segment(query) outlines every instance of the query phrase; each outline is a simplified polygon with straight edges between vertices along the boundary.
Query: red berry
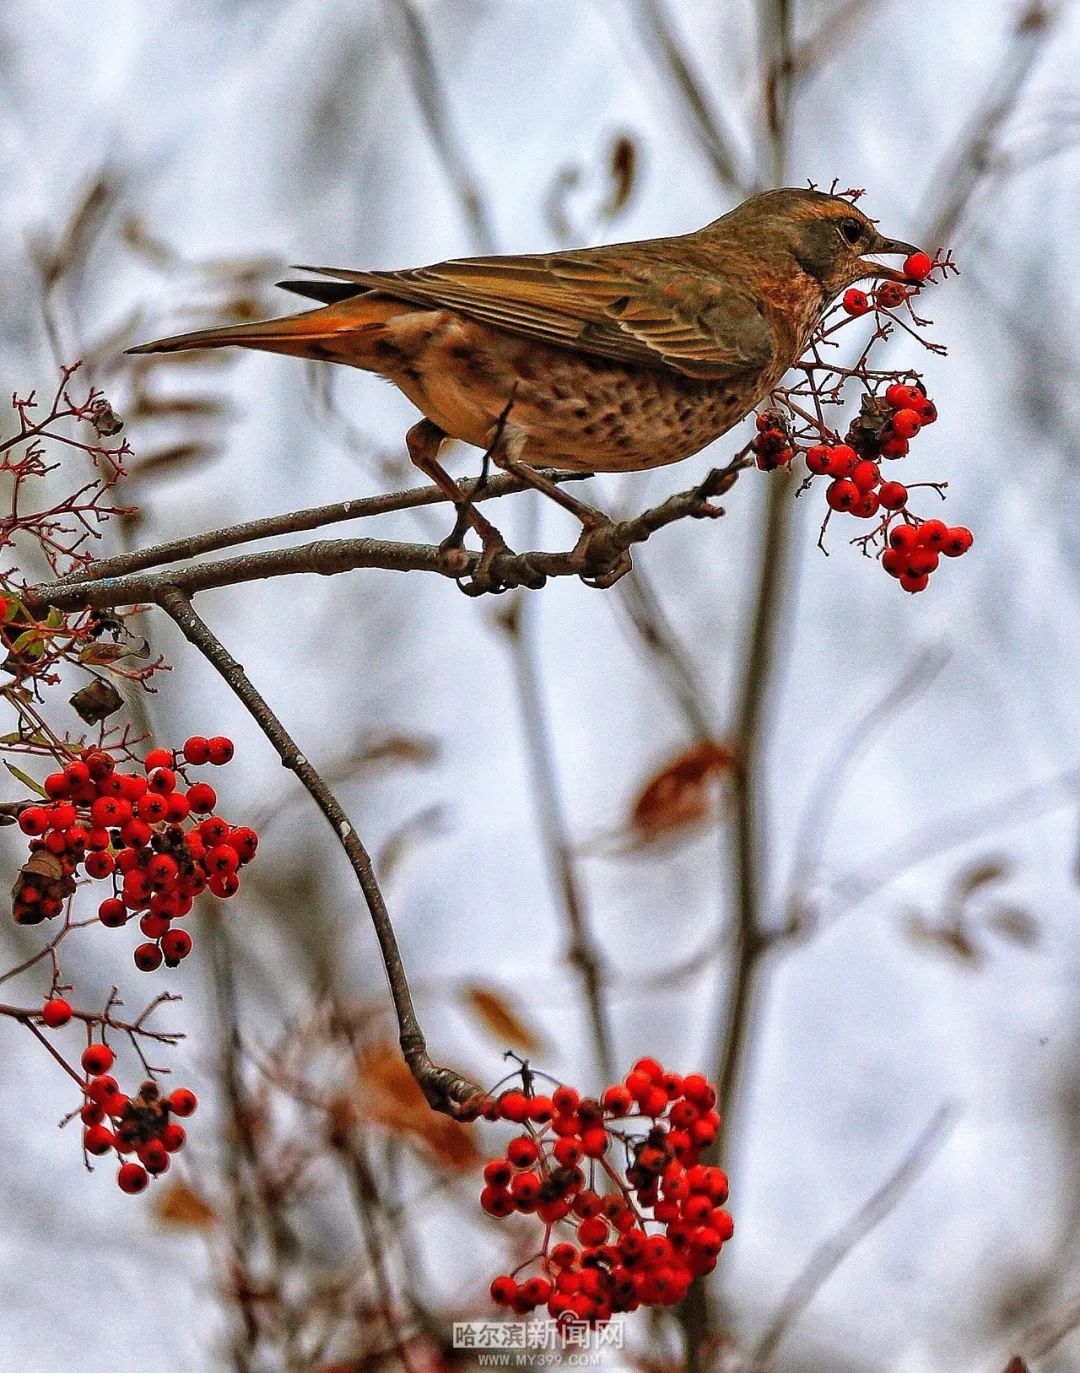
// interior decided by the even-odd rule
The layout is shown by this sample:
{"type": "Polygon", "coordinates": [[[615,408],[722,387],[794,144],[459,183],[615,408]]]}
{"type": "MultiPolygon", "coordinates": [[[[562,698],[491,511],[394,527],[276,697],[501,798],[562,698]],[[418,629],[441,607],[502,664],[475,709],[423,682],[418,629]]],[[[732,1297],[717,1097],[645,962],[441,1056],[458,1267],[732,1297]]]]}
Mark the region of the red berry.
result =
{"type": "Polygon", "coordinates": [[[139,924],[140,930],[149,940],[158,940],[170,929],[170,920],[158,914],[148,913],[141,918],[139,924]]]}
{"type": "Polygon", "coordinates": [[[885,509],[891,511],[897,511],[905,507],[908,497],[908,490],[901,482],[889,481],[882,484],[878,490],[877,495],[881,506],[885,509]]]}
{"type": "Polygon", "coordinates": [[[554,1157],[559,1164],[566,1167],[574,1167],[580,1162],[584,1154],[581,1144],[572,1134],[556,1139],[552,1150],[554,1157]]]}
{"type": "Polygon", "coordinates": [[[171,1113],[183,1118],[192,1115],[196,1110],[198,1103],[195,1093],[186,1088],[177,1088],[166,1098],[171,1113]]]}
{"type": "Polygon", "coordinates": [[[911,440],[921,429],[921,422],[915,410],[910,408],[903,408],[895,412],[891,421],[891,433],[899,438],[911,440]]]}
{"type": "Polygon", "coordinates": [[[518,1285],[514,1278],[508,1275],[500,1275],[493,1280],[490,1286],[490,1296],[495,1304],[505,1306],[512,1304],[518,1293],[518,1285]]]}
{"type": "Polygon", "coordinates": [[[204,856],[203,863],[208,873],[212,875],[223,876],[234,874],[240,863],[238,852],[230,845],[222,843],[214,847],[204,856]]]}
{"type": "Polygon", "coordinates": [[[549,1280],[542,1276],[538,1275],[527,1280],[520,1289],[520,1295],[532,1308],[548,1302],[552,1292],[552,1286],[549,1280]]]}
{"type": "Polygon", "coordinates": [[[507,1188],[513,1175],[510,1163],[507,1159],[497,1158],[488,1161],[483,1170],[484,1182],[493,1187],[500,1188],[507,1188]]]}
{"type": "Polygon", "coordinates": [[[96,1124],[87,1129],[83,1136],[83,1147],[89,1153],[96,1156],[102,1155],[110,1151],[115,1145],[115,1136],[109,1128],[100,1124],[96,1124]]]}
{"type": "Polygon", "coordinates": [[[239,889],[239,880],[235,873],[216,874],[209,879],[207,886],[211,893],[220,899],[227,899],[235,894],[239,889]]]}
{"type": "Polygon", "coordinates": [[[925,589],[928,584],[929,579],[928,575],[924,574],[916,577],[912,577],[907,573],[903,573],[899,579],[901,587],[906,591],[913,594],[920,592],[925,589]]]}
{"type": "Polygon", "coordinates": [[[904,572],[914,578],[924,575],[928,575],[937,569],[939,562],[939,554],[932,548],[920,545],[907,554],[904,572]]]}
{"type": "Polygon", "coordinates": [[[867,312],[870,308],[870,301],[866,293],[856,288],[850,288],[845,293],[843,299],[843,308],[850,316],[858,316],[867,312]]]}
{"type": "Polygon", "coordinates": [[[716,1091],[708,1080],[702,1074],[691,1074],[684,1077],[683,1082],[683,1095],[701,1109],[707,1110],[712,1108],[716,1101],[716,1091]]]}
{"type": "Polygon", "coordinates": [[[192,947],[192,939],[185,929],[173,929],[163,936],[161,942],[162,953],[167,960],[174,961],[180,961],[187,957],[192,947]]]}
{"type": "Polygon", "coordinates": [[[137,968],[142,971],[147,972],[155,971],[161,964],[163,960],[163,954],[157,944],[148,942],[139,945],[134,951],[133,959],[137,968]]]}
{"type": "Polygon", "coordinates": [[[90,1077],[97,1077],[107,1073],[115,1060],[115,1055],[109,1046],[103,1043],[96,1043],[88,1046],[81,1055],[81,1066],[90,1077]]]}
{"type": "Polygon", "coordinates": [[[166,1171],[170,1164],[169,1154],[160,1140],[154,1139],[143,1145],[137,1152],[139,1159],[148,1172],[155,1175],[166,1171]]]}
{"type": "Polygon", "coordinates": [[[937,548],[944,544],[948,537],[949,533],[948,527],[940,520],[933,519],[923,521],[918,527],[919,542],[924,545],[937,548]]]}
{"type": "Polygon", "coordinates": [[[65,798],[70,794],[70,781],[66,774],[62,772],[48,775],[44,780],[43,787],[50,799],[57,800],[65,798]]]}
{"type": "Polygon", "coordinates": [[[552,1092],[552,1103],[556,1112],[563,1115],[570,1115],[576,1111],[580,1102],[580,1095],[573,1087],[561,1085],[552,1092]]]}
{"type": "Polygon", "coordinates": [[[583,1247],[588,1248],[597,1248],[606,1242],[609,1234],[609,1228],[605,1220],[596,1215],[582,1221],[578,1228],[578,1237],[583,1247]]]}
{"type": "Polygon", "coordinates": [[[87,1099],[95,1104],[102,1104],[110,1094],[117,1093],[117,1083],[115,1078],[108,1074],[104,1074],[96,1077],[86,1085],[85,1091],[87,1099]]]}
{"type": "Polygon", "coordinates": [[[519,1209],[532,1209],[539,1199],[542,1184],[542,1180],[539,1174],[533,1171],[526,1171],[518,1174],[512,1179],[509,1190],[519,1209]]]}
{"type": "Polygon", "coordinates": [[[198,782],[190,787],[186,794],[186,799],[192,811],[207,814],[213,811],[217,803],[217,795],[213,787],[206,783],[198,782]]]}
{"type": "Polygon", "coordinates": [[[826,493],[827,502],[831,509],[840,512],[846,512],[859,502],[862,493],[852,480],[844,478],[836,480],[830,485],[826,493]]]}
{"type": "Polygon", "coordinates": [[[18,820],[19,826],[23,833],[32,836],[40,835],[45,831],[48,825],[47,813],[42,807],[32,806],[24,809],[20,812],[18,820]]]}
{"type": "Polygon", "coordinates": [[[910,445],[907,439],[894,436],[887,439],[882,443],[880,451],[883,458],[890,459],[898,459],[909,453],[910,445]]]}
{"type": "Polygon", "coordinates": [[[919,401],[911,406],[923,426],[931,424],[939,417],[936,407],[932,401],[923,395],[919,401]]]}
{"type": "MultiPolygon", "coordinates": [[[[236,850],[242,862],[250,861],[254,856],[258,846],[258,835],[251,827],[242,826],[231,830],[225,841],[230,846],[236,850]]],[[[538,1098],[533,1098],[529,1117],[534,1120],[538,1119],[536,1114],[538,1098]]],[[[548,1103],[549,1116],[554,1103],[548,1103]]]]}
{"type": "Polygon", "coordinates": [[[830,450],[829,464],[827,470],[828,474],[837,477],[848,476],[860,460],[853,448],[846,444],[834,445],[830,450]]]}
{"type": "MultiPolygon", "coordinates": [[[[241,829],[232,831],[227,841],[240,853],[242,861],[247,861],[253,856],[258,841],[254,831],[241,827],[241,829]],[[240,834],[249,834],[253,836],[254,844],[245,838],[238,843],[233,840],[240,834]],[[245,856],[243,849],[251,850],[245,856]]],[[[539,1095],[529,1099],[529,1119],[536,1123],[547,1123],[552,1119],[554,1108],[550,1097],[539,1095]]]]}
{"type": "Polygon", "coordinates": [[[223,765],[228,763],[234,755],[234,746],[231,740],[223,736],[214,736],[207,741],[208,753],[208,760],[211,765],[223,765]]]}
{"type": "Polygon", "coordinates": [[[208,740],[201,736],[192,736],[184,743],[182,751],[185,760],[189,765],[200,766],[206,764],[209,760],[210,745],[208,740]]]}
{"type": "Polygon", "coordinates": [[[46,1026],[53,1029],[58,1028],[69,1022],[72,1017],[72,1009],[68,1001],[57,997],[46,1001],[42,1010],[42,1019],[46,1026]]]}
{"type": "Polygon", "coordinates": [[[222,818],[215,816],[211,816],[199,824],[198,831],[205,844],[209,847],[213,847],[223,843],[230,831],[229,825],[222,818]]]}
{"type": "Polygon", "coordinates": [[[967,527],[957,526],[948,529],[946,537],[940,546],[942,553],[949,557],[961,556],[972,546],[973,540],[972,532],[967,527]]]}
{"type": "Polygon", "coordinates": [[[908,289],[898,282],[886,282],[875,291],[875,300],[878,307],[886,309],[893,309],[902,304],[908,297],[909,293],[908,289]]]}
{"type": "Polygon", "coordinates": [[[606,1089],[602,1095],[601,1102],[606,1111],[612,1116],[621,1117],[626,1115],[631,1110],[633,1103],[633,1098],[627,1088],[620,1084],[614,1084],[606,1089]]]}
{"type": "Polygon", "coordinates": [[[861,492],[865,493],[873,489],[880,482],[880,474],[877,464],[868,460],[864,460],[857,463],[851,472],[850,478],[861,492]]]}
{"type": "Polygon", "coordinates": [[[168,766],[158,766],[150,775],[147,780],[147,787],[149,792],[165,797],[176,789],[177,779],[175,772],[168,766]]]}
{"type": "Polygon", "coordinates": [[[903,270],[906,276],[916,281],[924,281],[930,274],[933,268],[933,261],[925,252],[917,251],[907,257],[903,265],[903,270]]]}
{"type": "Polygon", "coordinates": [[[103,925],[110,928],[117,928],[125,924],[128,918],[128,912],[123,902],[115,898],[108,898],[99,905],[98,912],[98,918],[103,925]]]}
{"type": "Polygon", "coordinates": [[[148,752],[143,761],[144,770],[148,773],[160,768],[172,768],[174,761],[173,751],[157,748],[148,752]]]}
{"type": "Polygon", "coordinates": [[[149,1183],[149,1176],[145,1168],[137,1163],[129,1162],[123,1164],[119,1170],[117,1179],[119,1187],[126,1193],[135,1194],[142,1192],[149,1183]]]}
{"type": "Polygon", "coordinates": [[[527,1135],[513,1139],[507,1147],[506,1154],[508,1161],[516,1168],[526,1168],[539,1158],[539,1149],[534,1139],[527,1135]]]}
{"type": "Polygon", "coordinates": [[[876,492],[870,491],[862,494],[859,501],[850,509],[850,513],[857,518],[870,518],[877,513],[880,503],[876,492]]]}
{"type": "Polygon", "coordinates": [[[186,1133],[183,1127],[172,1121],[168,1121],[160,1133],[160,1140],[164,1148],[170,1153],[178,1151],[183,1145],[186,1139],[186,1133]]]}
{"type": "Polygon", "coordinates": [[[899,577],[906,569],[907,560],[904,554],[898,550],[889,547],[883,552],[881,560],[883,567],[890,576],[899,577]]]}
{"type": "Polygon", "coordinates": [[[130,802],[118,796],[99,796],[90,806],[90,817],[93,825],[108,828],[123,826],[132,816],[132,807],[130,802]]]}
{"type": "Polygon", "coordinates": [[[485,1212],[497,1218],[505,1218],[517,1210],[510,1192],[505,1188],[489,1186],[483,1189],[480,1196],[480,1205],[485,1212]]]}
{"type": "Polygon", "coordinates": [[[907,552],[916,547],[920,541],[917,527],[909,524],[898,524],[890,531],[889,540],[890,547],[901,552],[907,552]]]}
{"type": "Polygon", "coordinates": [[[132,774],[122,774],[116,773],[112,779],[117,789],[115,793],[134,805],[148,790],[147,778],[132,774]]]}
{"type": "Polygon", "coordinates": [[[168,808],[166,798],[158,793],[148,792],[137,801],[137,813],[139,818],[148,825],[155,825],[164,820],[168,808]]]}
{"type": "Polygon", "coordinates": [[[906,408],[915,408],[926,399],[923,393],[917,386],[908,384],[894,383],[888,387],[885,393],[885,401],[895,410],[900,410],[906,408]]]}
{"type": "Polygon", "coordinates": [[[115,860],[112,854],[105,850],[94,850],[87,854],[84,860],[84,867],[87,874],[92,878],[101,879],[111,874],[115,866],[115,860]]]}
{"type": "Polygon", "coordinates": [[[600,1158],[607,1151],[610,1141],[606,1130],[601,1126],[594,1126],[583,1131],[581,1137],[581,1145],[584,1155],[593,1158],[600,1158]]]}

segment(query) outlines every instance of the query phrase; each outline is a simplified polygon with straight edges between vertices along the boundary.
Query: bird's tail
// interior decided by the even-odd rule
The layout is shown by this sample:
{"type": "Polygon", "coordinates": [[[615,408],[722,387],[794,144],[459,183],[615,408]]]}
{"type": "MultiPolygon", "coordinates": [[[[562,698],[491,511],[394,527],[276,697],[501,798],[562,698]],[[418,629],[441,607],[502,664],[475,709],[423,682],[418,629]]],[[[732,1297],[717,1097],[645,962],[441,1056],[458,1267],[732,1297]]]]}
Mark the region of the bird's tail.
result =
{"type": "Polygon", "coordinates": [[[327,358],[365,366],[364,354],[368,352],[370,335],[381,330],[387,321],[402,310],[401,304],[364,293],[305,313],[255,323],[205,329],[162,338],[128,349],[130,354],[147,354],[222,347],[233,345],[303,357],[327,358]]]}

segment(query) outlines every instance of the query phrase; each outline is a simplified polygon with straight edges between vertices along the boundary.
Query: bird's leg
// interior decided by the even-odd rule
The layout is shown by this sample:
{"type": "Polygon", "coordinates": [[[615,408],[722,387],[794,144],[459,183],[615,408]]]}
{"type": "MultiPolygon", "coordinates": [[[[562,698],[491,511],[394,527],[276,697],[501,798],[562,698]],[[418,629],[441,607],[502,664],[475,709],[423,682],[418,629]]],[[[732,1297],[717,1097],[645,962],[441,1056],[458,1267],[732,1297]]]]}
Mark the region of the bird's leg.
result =
{"type": "MultiPolygon", "coordinates": [[[[583,555],[589,563],[590,545],[597,532],[612,525],[612,519],[603,512],[576,499],[509,451],[505,442],[498,442],[489,450],[494,464],[515,476],[524,483],[541,492],[578,518],[582,525],[582,534],[574,551],[583,555]]],[[[628,551],[622,550],[613,561],[609,559],[593,559],[594,564],[602,561],[603,565],[596,567],[595,573],[583,573],[581,578],[587,585],[606,588],[631,570],[632,564],[628,551]]]]}
{"type": "Polygon", "coordinates": [[[466,530],[472,528],[480,539],[485,554],[490,548],[493,553],[507,551],[507,545],[498,531],[476,508],[471,500],[438,461],[439,448],[447,435],[429,419],[423,419],[413,426],[406,435],[406,444],[411,462],[440,489],[454,504],[457,514],[455,525],[451,533],[440,546],[445,549],[461,548],[466,530]]]}

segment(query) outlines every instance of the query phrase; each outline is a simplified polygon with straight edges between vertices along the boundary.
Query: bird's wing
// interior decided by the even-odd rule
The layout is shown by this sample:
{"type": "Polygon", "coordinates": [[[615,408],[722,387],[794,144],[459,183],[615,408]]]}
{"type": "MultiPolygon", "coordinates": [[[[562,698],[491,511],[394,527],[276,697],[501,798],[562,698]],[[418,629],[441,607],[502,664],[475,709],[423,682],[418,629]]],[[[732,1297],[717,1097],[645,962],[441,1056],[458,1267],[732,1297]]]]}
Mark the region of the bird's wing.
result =
{"type": "Polygon", "coordinates": [[[763,366],[771,357],[774,344],[769,319],[750,296],[734,285],[695,269],[639,256],[622,248],[617,253],[599,249],[531,256],[502,256],[449,261],[427,267],[388,272],[357,272],[319,268],[305,269],[419,305],[448,308],[519,335],[634,364],[674,369],[697,379],[725,379],[763,366]]]}

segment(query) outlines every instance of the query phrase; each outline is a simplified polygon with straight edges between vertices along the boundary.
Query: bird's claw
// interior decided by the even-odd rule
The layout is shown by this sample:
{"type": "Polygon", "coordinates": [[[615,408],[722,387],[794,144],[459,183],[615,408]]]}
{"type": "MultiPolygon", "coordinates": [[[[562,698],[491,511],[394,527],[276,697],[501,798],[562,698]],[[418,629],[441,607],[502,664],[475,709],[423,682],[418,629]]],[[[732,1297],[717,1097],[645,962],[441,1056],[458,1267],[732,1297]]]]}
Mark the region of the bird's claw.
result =
{"type": "Polygon", "coordinates": [[[614,527],[614,522],[604,516],[602,521],[584,528],[581,536],[571,554],[571,558],[583,561],[586,569],[579,574],[580,580],[587,586],[597,589],[608,589],[633,569],[632,560],[628,548],[604,546],[604,539],[614,527]]]}

